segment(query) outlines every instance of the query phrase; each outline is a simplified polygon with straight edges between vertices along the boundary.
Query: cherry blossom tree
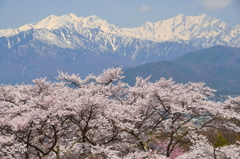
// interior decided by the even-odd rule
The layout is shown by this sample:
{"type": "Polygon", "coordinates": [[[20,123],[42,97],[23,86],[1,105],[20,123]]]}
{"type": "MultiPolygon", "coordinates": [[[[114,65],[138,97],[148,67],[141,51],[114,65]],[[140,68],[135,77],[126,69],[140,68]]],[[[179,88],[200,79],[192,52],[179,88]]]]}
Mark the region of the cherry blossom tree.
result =
{"type": "Polygon", "coordinates": [[[240,98],[231,98],[223,103],[214,102],[209,100],[209,97],[214,95],[215,90],[206,87],[204,83],[198,83],[176,84],[171,80],[161,79],[153,83],[149,81],[150,77],[145,79],[137,76],[135,86],[130,86],[126,83],[122,82],[123,77],[121,68],[113,68],[105,70],[100,76],[89,75],[84,80],[75,74],[69,75],[60,71],[57,79],[61,82],[48,82],[45,78],[33,80],[34,85],[0,85],[0,157],[13,158],[66,158],[72,155],[77,155],[87,159],[90,156],[97,158],[186,158],[197,158],[197,156],[216,158],[220,156],[234,157],[239,156],[238,152],[231,156],[231,153],[239,150],[239,143],[216,148],[203,136],[197,132],[201,131],[208,131],[208,128],[223,129],[236,132],[240,132],[239,123],[239,108],[240,98]],[[189,151],[180,148],[185,145],[191,146],[189,151]],[[157,141],[164,144],[153,145],[157,141]],[[208,152],[203,149],[204,145],[208,152]],[[159,150],[162,145],[161,152],[159,150]]]}

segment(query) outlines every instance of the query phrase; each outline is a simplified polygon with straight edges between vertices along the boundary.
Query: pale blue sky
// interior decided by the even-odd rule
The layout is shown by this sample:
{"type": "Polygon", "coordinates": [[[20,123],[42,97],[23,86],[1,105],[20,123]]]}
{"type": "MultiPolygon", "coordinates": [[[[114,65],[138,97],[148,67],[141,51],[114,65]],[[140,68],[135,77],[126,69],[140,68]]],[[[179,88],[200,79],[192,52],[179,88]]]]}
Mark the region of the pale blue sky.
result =
{"type": "Polygon", "coordinates": [[[37,22],[52,14],[59,16],[69,13],[73,13],[78,16],[85,17],[93,15],[97,15],[111,23],[119,27],[137,27],[143,24],[147,21],[154,22],[171,18],[180,14],[190,15],[195,16],[204,13],[210,16],[216,17],[224,21],[233,26],[240,24],[240,0],[0,0],[0,29],[17,28],[25,24],[30,23],[37,22]]]}

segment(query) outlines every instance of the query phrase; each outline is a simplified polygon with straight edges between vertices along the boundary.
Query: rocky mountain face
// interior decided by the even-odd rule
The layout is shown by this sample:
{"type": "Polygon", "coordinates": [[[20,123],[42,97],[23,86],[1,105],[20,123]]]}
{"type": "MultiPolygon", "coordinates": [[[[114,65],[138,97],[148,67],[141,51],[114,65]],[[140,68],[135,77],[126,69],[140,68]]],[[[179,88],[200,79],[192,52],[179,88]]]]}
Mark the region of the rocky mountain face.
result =
{"type": "Polygon", "coordinates": [[[240,47],[240,26],[233,27],[218,19],[202,14],[197,17],[180,15],[170,19],[161,21],[155,23],[147,22],[143,25],[137,28],[119,28],[96,16],[92,16],[84,18],[71,14],[60,16],[52,15],[38,22],[25,25],[16,29],[0,30],[0,74],[1,72],[0,82],[13,84],[21,82],[29,82],[34,78],[44,77],[46,76],[52,79],[57,75],[57,70],[67,71],[71,73],[80,73],[83,77],[90,73],[99,73],[103,69],[120,65],[125,67],[136,66],[145,63],[163,60],[171,60],[187,52],[198,50],[216,45],[223,45],[235,47],[240,47]]]}

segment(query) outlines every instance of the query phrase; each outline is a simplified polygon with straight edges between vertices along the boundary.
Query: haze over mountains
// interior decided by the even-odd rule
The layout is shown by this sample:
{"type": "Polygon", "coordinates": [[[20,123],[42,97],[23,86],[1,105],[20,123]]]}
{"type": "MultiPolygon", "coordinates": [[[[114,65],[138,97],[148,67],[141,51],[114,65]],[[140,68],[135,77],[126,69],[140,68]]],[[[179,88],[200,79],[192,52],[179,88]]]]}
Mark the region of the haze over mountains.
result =
{"type": "Polygon", "coordinates": [[[51,80],[57,76],[57,70],[73,73],[80,73],[83,77],[90,73],[98,74],[105,68],[116,66],[127,66],[125,67],[136,66],[146,63],[164,60],[172,60],[188,52],[194,51],[218,45],[222,45],[234,47],[240,47],[240,25],[236,26],[231,26],[219,19],[202,14],[198,16],[186,16],[182,14],[170,19],[161,21],[154,23],[148,22],[137,28],[119,28],[96,16],[92,16],[84,18],[71,14],[60,16],[51,15],[41,21],[34,23],[25,25],[17,29],[0,30],[0,75],[1,73],[0,82],[14,84],[23,82],[28,83],[33,79],[47,76],[51,80]]]}

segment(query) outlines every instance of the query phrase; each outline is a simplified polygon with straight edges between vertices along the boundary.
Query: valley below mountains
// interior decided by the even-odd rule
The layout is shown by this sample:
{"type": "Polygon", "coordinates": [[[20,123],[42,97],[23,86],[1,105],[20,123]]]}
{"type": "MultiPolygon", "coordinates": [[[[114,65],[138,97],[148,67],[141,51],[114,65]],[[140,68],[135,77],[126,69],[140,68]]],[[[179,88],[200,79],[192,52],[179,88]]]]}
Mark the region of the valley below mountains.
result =
{"type": "Polygon", "coordinates": [[[10,29],[0,30],[0,83],[4,84],[31,83],[32,79],[45,77],[49,80],[53,81],[58,74],[58,70],[70,73],[78,73],[83,77],[89,74],[99,74],[104,69],[111,67],[123,66],[125,68],[136,67],[131,69],[126,69],[127,80],[132,83],[136,75],[148,76],[151,73],[153,81],[161,77],[172,78],[178,82],[186,82],[190,81],[197,82],[202,80],[214,88],[224,91],[239,90],[240,68],[239,64],[240,60],[239,56],[240,40],[240,25],[236,26],[231,26],[219,19],[202,14],[198,16],[186,16],[182,14],[172,18],[154,23],[148,22],[137,28],[120,28],[104,20],[97,16],[79,17],[71,13],[62,16],[51,15],[40,21],[22,26],[16,29],[10,29]]]}

